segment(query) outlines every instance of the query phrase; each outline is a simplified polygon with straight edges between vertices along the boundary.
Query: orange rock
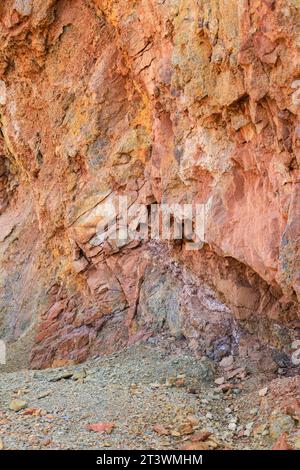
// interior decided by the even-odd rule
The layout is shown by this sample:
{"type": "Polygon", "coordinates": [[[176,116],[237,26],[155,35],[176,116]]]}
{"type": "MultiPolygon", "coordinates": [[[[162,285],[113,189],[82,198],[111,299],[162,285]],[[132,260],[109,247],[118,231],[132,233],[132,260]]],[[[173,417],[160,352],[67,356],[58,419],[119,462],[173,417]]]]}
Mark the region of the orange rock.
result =
{"type": "Polygon", "coordinates": [[[161,425],[157,425],[153,426],[153,431],[160,435],[165,435],[165,436],[170,434],[170,431],[163,426],[161,425]]]}
{"type": "Polygon", "coordinates": [[[273,450],[292,450],[292,448],[289,444],[287,440],[288,438],[288,434],[284,432],[281,435],[273,446],[272,449],[273,450]]]}
{"type": "Polygon", "coordinates": [[[110,422],[104,423],[106,422],[102,422],[100,423],[89,424],[87,427],[87,428],[89,431],[93,431],[99,433],[105,433],[110,434],[115,427],[115,424],[110,422]]]}
{"type": "Polygon", "coordinates": [[[29,409],[25,409],[22,413],[21,411],[21,415],[27,416],[28,415],[41,416],[42,410],[43,409],[37,408],[27,408],[29,409]]]}
{"type": "Polygon", "coordinates": [[[194,442],[200,442],[205,441],[210,437],[212,433],[206,430],[195,434],[191,437],[191,441],[194,442]]]}
{"type": "Polygon", "coordinates": [[[207,443],[203,442],[189,442],[187,443],[181,447],[181,450],[195,451],[196,450],[210,450],[211,448],[207,443]]]}

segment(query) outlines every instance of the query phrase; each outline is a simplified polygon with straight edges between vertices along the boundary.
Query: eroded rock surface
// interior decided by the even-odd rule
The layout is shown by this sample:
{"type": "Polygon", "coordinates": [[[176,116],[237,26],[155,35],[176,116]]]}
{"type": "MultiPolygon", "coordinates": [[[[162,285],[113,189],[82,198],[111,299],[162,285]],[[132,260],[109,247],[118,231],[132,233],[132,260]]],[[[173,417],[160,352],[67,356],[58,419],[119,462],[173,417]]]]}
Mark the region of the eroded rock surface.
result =
{"type": "Polygon", "coordinates": [[[0,146],[0,305],[1,336],[10,342],[24,341],[34,333],[30,362],[33,367],[45,367],[86,360],[89,356],[113,351],[150,335],[152,329],[167,325],[173,334],[185,336],[194,350],[217,359],[241,347],[241,328],[288,355],[299,330],[300,279],[299,165],[300,161],[300,24],[298,0],[136,0],[44,0],[26,1],[4,0],[0,6],[0,107],[1,123],[0,146]],[[179,244],[133,242],[117,247],[98,237],[96,231],[97,224],[109,222],[103,216],[103,205],[114,201],[119,195],[126,196],[131,204],[174,203],[206,203],[206,243],[201,251],[188,251],[185,241],[179,244]]]}

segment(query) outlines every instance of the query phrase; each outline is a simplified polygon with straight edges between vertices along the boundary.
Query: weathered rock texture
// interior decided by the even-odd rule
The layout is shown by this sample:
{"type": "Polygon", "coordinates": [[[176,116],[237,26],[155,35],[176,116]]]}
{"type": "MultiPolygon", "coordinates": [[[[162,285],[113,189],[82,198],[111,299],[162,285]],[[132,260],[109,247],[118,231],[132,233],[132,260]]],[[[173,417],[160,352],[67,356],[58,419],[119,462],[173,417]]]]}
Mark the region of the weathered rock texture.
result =
{"type": "Polygon", "coordinates": [[[38,0],[3,0],[0,5],[0,105],[1,125],[0,148],[0,315],[2,336],[11,342],[25,338],[32,330],[36,331],[31,353],[31,366],[45,367],[112,351],[148,335],[153,327],[168,324],[172,334],[185,336],[193,348],[216,358],[228,353],[239,341],[234,316],[250,333],[257,332],[258,338],[286,352],[299,327],[300,275],[300,107],[298,103],[300,71],[300,0],[38,0]],[[101,219],[101,205],[121,195],[127,195],[131,203],[207,203],[206,244],[202,251],[187,251],[185,242],[165,247],[161,242],[131,243],[119,249],[95,237],[97,224],[101,219]]]}

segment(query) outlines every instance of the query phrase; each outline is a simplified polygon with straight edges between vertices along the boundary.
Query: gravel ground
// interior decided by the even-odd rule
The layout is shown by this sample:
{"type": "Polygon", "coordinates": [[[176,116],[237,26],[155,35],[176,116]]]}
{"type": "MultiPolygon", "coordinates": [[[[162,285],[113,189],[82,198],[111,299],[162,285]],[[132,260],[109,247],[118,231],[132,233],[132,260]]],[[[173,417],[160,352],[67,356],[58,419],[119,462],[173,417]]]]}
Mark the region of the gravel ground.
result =
{"type": "Polygon", "coordinates": [[[259,440],[245,436],[241,439],[238,435],[239,429],[245,429],[251,418],[250,408],[256,406],[252,401],[249,407],[249,390],[235,391],[229,395],[217,390],[214,381],[216,374],[214,365],[208,359],[197,359],[189,352],[176,347],[170,348],[163,342],[159,344],[140,344],[124,350],[116,354],[92,360],[82,365],[42,371],[23,371],[0,374],[0,445],[6,449],[179,449],[201,431],[208,430],[212,435],[211,446],[221,448],[270,448],[267,435],[259,440]],[[88,430],[88,424],[114,423],[112,432],[101,433],[88,430]],[[25,400],[24,409],[17,412],[8,409],[12,399],[25,400]]]}

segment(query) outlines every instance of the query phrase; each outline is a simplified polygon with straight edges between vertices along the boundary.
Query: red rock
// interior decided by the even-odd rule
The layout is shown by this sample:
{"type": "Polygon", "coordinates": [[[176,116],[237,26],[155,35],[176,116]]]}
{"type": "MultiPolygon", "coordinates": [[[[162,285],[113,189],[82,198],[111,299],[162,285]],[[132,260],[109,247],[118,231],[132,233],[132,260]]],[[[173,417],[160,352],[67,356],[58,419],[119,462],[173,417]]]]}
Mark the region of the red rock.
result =
{"type": "Polygon", "coordinates": [[[113,423],[108,422],[106,423],[101,423],[89,424],[87,427],[88,430],[93,431],[99,433],[106,433],[110,434],[115,427],[115,424],[113,423]]]}
{"type": "Polygon", "coordinates": [[[21,412],[21,415],[27,416],[28,415],[40,416],[42,411],[40,408],[28,408],[21,412]]]}
{"type": "Polygon", "coordinates": [[[190,439],[193,442],[201,442],[205,441],[210,437],[212,433],[208,431],[202,431],[193,435],[190,439]]]}
{"type": "Polygon", "coordinates": [[[274,445],[273,444],[272,450],[292,450],[292,448],[287,441],[288,437],[288,434],[284,432],[281,435],[274,445]]]}
{"type": "Polygon", "coordinates": [[[153,427],[153,431],[158,434],[161,435],[165,435],[165,436],[170,434],[170,431],[163,426],[161,425],[156,425],[154,426],[153,427]]]}
{"type": "Polygon", "coordinates": [[[76,273],[79,273],[85,270],[89,265],[89,263],[87,259],[83,257],[78,260],[73,261],[73,267],[76,273]]]}
{"type": "Polygon", "coordinates": [[[47,315],[47,319],[50,323],[51,322],[57,318],[63,311],[65,307],[65,302],[63,301],[59,301],[61,302],[57,302],[52,306],[47,315]]]}

